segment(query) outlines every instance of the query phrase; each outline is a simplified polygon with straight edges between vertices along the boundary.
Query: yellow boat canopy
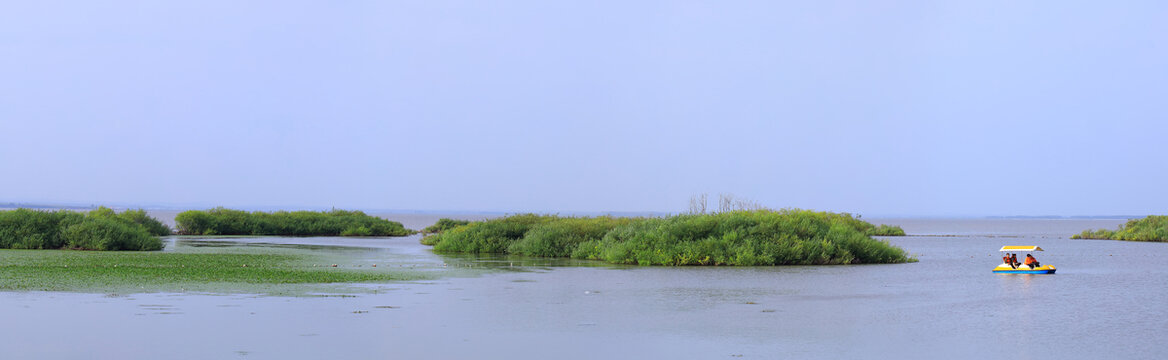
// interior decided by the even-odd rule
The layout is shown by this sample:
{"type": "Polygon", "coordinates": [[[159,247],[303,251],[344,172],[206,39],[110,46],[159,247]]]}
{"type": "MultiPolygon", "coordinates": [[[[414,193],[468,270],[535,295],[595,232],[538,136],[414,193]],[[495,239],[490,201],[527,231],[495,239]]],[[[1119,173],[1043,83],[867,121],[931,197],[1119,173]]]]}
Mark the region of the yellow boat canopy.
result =
{"type": "Polygon", "coordinates": [[[1037,246],[1003,246],[999,251],[1005,252],[1006,251],[1044,251],[1043,249],[1037,246]]]}

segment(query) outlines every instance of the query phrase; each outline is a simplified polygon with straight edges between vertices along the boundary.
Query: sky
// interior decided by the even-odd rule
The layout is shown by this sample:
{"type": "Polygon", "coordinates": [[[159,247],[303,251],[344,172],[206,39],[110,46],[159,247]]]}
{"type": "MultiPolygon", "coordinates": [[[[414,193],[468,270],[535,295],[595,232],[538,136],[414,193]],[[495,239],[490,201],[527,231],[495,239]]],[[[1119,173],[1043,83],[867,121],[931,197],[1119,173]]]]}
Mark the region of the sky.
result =
{"type": "Polygon", "coordinates": [[[686,211],[692,195],[729,193],[774,208],[792,207],[880,216],[918,216],[1166,214],[1168,208],[1168,2],[1156,1],[228,1],[25,1],[0,5],[0,202],[301,208],[320,207],[446,211],[686,211]]]}

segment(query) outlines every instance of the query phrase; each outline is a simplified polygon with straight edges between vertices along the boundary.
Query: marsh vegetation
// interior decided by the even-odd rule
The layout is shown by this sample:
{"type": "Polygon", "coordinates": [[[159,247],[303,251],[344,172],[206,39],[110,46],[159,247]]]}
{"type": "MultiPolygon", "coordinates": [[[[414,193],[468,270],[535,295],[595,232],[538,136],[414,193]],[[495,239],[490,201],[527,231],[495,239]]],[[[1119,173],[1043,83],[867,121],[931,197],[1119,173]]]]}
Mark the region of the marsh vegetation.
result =
{"type": "Polygon", "coordinates": [[[423,239],[424,244],[433,245],[436,252],[457,253],[498,253],[548,257],[565,257],[600,260],[620,264],[659,265],[781,265],[895,263],[914,261],[903,250],[868,235],[878,227],[845,213],[814,212],[809,210],[788,209],[784,210],[729,211],[710,214],[690,214],[659,218],[579,217],[525,214],[474,222],[423,239]]]}
{"type": "Polygon", "coordinates": [[[412,235],[414,231],[407,229],[400,223],[368,215],[360,211],[333,210],[320,212],[304,211],[251,212],[220,207],[208,210],[191,210],[180,213],[175,217],[177,232],[182,235],[268,235],[291,236],[401,236],[412,235]]]}
{"type": "Polygon", "coordinates": [[[1086,230],[1079,234],[1072,236],[1072,239],[1094,239],[1117,240],[1163,242],[1168,242],[1168,216],[1160,216],[1153,215],[1140,219],[1133,219],[1121,225],[1115,230],[1100,229],[1096,230],[1086,230]]]}
{"type": "Polygon", "coordinates": [[[51,211],[40,211],[25,209],[0,211],[0,249],[69,249],[92,250],[161,250],[164,244],[157,236],[170,234],[170,229],[159,221],[147,215],[144,210],[131,210],[117,213],[112,209],[101,207],[85,213],[65,210],[51,211]]]}

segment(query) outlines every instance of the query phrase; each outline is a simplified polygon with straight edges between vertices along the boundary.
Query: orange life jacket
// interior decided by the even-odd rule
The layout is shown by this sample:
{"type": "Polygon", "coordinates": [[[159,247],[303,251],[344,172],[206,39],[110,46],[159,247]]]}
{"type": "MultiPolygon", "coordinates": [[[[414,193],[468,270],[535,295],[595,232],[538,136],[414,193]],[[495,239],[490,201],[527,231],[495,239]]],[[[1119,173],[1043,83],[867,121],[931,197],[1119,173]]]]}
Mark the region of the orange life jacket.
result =
{"type": "Polygon", "coordinates": [[[1029,265],[1037,262],[1035,258],[1028,256],[1025,260],[1025,265],[1029,265]]]}

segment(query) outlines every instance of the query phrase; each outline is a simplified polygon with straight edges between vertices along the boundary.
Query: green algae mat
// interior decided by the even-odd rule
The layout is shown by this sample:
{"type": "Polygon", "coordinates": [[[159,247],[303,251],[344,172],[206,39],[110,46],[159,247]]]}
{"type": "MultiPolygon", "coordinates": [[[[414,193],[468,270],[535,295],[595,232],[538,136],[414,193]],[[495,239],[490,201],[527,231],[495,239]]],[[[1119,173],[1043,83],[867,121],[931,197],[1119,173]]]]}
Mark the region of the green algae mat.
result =
{"type": "Polygon", "coordinates": [[[337,250],[288,247],[253,247],[179,247],[172,251],[160,252],[131,252],[52,250],[0,250],[0,291],[149,292],[179,292],[192,291],[238,293],[294,294],[312,291],[310,285],[356,283],[382,283],[425,279],[432,276],[421,272],[404,270],[383,266],[378,268],[368,264],[358,265],[360,249],[337,250]]]}

